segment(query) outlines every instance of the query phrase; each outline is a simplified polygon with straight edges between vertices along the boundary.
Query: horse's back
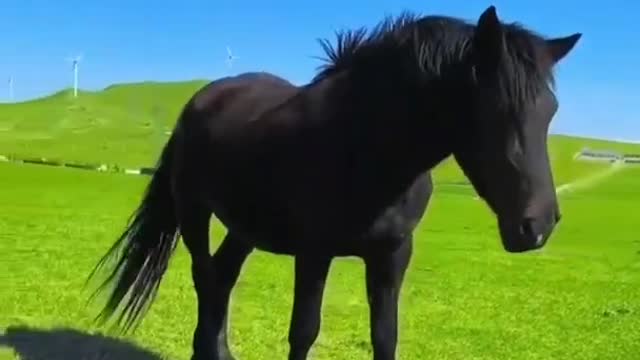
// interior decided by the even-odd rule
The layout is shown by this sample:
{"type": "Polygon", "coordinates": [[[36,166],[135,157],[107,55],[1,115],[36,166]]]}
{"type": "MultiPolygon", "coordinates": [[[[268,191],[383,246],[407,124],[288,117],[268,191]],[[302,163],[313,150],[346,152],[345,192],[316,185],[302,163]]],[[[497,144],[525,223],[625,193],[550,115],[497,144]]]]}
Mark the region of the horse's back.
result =
{"type": "Polygon", "coordinates": [[[260,118],[263,113],[287,100],[298,91],[298,87],[284,79],[268,73],[244,73],[236,76],[222,78],[211,82],[199,90],[191,99],[189,105],[191,111],[200,114],[199,118],[214,122],[218,125],[230,126],[234,123],[254,121],[260,118]]]}

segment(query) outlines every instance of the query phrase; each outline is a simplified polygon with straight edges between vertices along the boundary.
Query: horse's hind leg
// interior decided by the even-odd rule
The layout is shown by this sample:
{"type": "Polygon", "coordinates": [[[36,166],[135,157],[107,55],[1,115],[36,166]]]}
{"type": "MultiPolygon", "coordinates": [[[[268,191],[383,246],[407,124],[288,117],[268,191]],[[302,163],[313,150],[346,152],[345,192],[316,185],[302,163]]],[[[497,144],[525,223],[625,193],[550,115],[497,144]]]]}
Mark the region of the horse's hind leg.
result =
{"type": "Polygon", "coordinates": [[[192,206],[181,209],[189,209],[180,213],[180,230],[185,244],[191,256],[192,262],[192,277],[198,301],[198,315],[197,324],[193,337],[193,360],[229,360],[234,359],[227,344],[227,314],[230,295],[239,275],[243,263],[253,248],[236,238],[231,233],[226,236],[213,256],[209,252],[209,232],[210,212],[192,206]]]}
{"type": "Polygon", "coordinates": [[[212,307],[213,320],[212,325],[213,334],[215,334],[216,347],[220,359],[232,360],[233,357],[229,349],[227,338],[228,310],[231,293],[237,281],[244,263],[246,259],[253,249],[253,247],[236,236],[232,233],[228,233],[225,237],[221,244],[214,254],[211,259],[211,267],[213,272],[211,280],[213,284],[212,288],[214,293],[212,307]]]}

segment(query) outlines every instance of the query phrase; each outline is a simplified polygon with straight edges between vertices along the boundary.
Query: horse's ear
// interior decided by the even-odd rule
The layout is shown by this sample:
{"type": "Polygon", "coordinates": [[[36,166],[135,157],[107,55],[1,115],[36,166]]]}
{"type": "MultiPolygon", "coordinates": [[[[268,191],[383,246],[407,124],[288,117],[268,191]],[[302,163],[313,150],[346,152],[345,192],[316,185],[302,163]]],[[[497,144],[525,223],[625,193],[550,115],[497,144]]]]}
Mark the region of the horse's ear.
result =
{"type": "Polygon", "coordinates": [[[473,41],[473,48],[476,64],[482,67],[494,68],[499,61],[503,53],[504,49],[505,38],[503,28],[498,18],[495,6],[489,6],[480,16],[475,31],[473,41]]]}
{"type": "Polygon", "coordinates": [[[566,56],[574,47],[583,34],[580,33],[575,33],[575,34],[565,37],[546,40],[546,43],[554,63],[558,62],[566,56]]]}

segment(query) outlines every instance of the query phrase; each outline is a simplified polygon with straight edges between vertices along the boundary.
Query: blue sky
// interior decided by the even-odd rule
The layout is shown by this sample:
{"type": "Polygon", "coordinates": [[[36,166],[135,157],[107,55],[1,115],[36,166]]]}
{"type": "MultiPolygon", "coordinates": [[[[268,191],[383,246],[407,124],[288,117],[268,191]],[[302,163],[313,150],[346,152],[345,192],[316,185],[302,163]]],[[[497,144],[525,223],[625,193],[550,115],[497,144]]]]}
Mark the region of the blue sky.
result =
{"type": "Polygon", "coordinates": [[[373,25],[386,14],[397,14],[405,8],[422,13],[445,14],[473,20],[489,5],[496,5],[500,17],[506,21],[518,21],[547,36],[562,36],[581,31],[584,35],[574,50],[557,69],[558,95],[561,107],[554,121],[553,132],[631,140],[640,140],[640,48],[639,2],[624,0],[595,1],[591,0],[484,1],[468,0],[325,0],[321,1],[287,0],[211,0],[149,1],[3,0],[0,22],[3,45],[0,50],[0,102],[8,99],[7,79],[13,75],[15,99],[20,100],[43,96],[72,84],[71,66],[64,59],[79,52],[85,56],[80,66],[80,85],[81,89],[96,90],[113,83],[148,80],[183,80],[197,78],[213,79],[236,72],[264,70],[276,73],[296,83],[304,83],[312,77],[319,62],[312,57],[322,54],[315,38],[332,37],[335,29],[373,25]],[[230,71],[225,63],[226,45],[230,45],[238,59],[230,71]]]}

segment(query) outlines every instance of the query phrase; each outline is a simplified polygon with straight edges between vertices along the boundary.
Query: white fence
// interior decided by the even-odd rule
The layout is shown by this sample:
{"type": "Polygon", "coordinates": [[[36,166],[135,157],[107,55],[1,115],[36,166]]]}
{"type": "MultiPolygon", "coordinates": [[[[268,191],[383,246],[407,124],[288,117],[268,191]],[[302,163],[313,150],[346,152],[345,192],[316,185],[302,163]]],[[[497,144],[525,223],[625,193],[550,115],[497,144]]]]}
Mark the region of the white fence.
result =
{"type": "Polygon", "coordinates": [[[593,150],[586,148],[576,154],[575,158],[579,160],[593,161],[610,162],[621,162],[633,164],[640,164],[640,154],[625,154],[613,151],[605,150],[593,150]]]}

